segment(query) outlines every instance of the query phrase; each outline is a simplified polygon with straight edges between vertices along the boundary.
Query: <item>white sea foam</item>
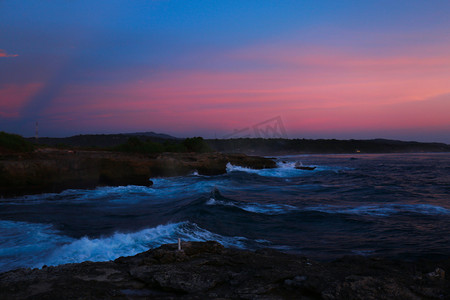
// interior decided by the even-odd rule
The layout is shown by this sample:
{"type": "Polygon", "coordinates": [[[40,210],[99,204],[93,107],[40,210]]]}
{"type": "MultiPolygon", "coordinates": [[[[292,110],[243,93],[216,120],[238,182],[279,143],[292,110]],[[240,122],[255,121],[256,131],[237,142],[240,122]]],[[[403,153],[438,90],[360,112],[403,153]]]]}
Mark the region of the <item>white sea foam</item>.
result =
{"type": "Polygon", "coordinates": [[[115,259],[121,256],[130,256],[167,243],[175,243],[178,238],[185,241],[202,241],[215,240],[228,247],[234,247],[245,248],[246,237],[228,237],[213,233],[200,227],[193,223],[187,222],[179,222],[155,227],[131,233],[116,233],[109,237],[95,238],[84,237],[57,248],[43,261],[35,265],[37,267],[44,265],[57,265],[67,263],[76,263],[86,261],[106,261],[115,259]]]}
{"type": "Polygon", "coordinates": [[[305,171],[296,169],[293,166],[292,168],[288,166],[278,166],[277,168],[265,169],[252,169],[244,167],[236,166],[235,166],[228,162],[227,167],[227,171],[228,173],[235,172],[244,172],[252,174],[256,174],[261,176],[270,177],[294,177],[301,176],[303,175],[305,171]]]}
{"type": "Polygon", "coordinates": [[[336,173],[349,168],[338,167],[330,166],[326,166],[308,165],[316,168],[313,170],[306,170],[296,169],[295,166],[296,162],[285,162],[279,161],[276,168],[258,169],[253,169],[239,166],[235,166],[230,163],[228,163],[226,168],[228,173],[235,172],[244,172],[252,174],[256,174],[261,176],[270,177],[277,177],[284,178],[297,177],[309,175],[314,174],[321,171],[332,171],[336,173]]]}
{"type": "Polygon", "coordinates": [[[116,233],[107,237],[93,238],[85,237],[75,239],[62,235],[50,225],[8,221],[0,221],[0,229],[2,233],[0,240],[0,272],[22,267],[41,267],[45,265],[58,265],[68,263],[77,263],[85,261],[106,261],[115,259],[121,256],[130,256],[167,243],[175,243],[179,237],[185,241],[202,241],[215,240],[227,247],[246,248],[246,242],[252,242],[243,237],[232,237],[219,235],[202,228],[191,222],[184,222],[161,225],[131,233],[116,233]]]}
{"type": "Polygon", "coordinates": [[[426,204],[396,204],[389,203],[385,204],[377,204],[358,206],[341,206],[325,205],[305,208],[304,210],[311,211],[316,211],[328,213],[341,214],[369,215],[372,216],[388,216],[396,214],[405,213],[409,213],[429,215],[450,215],[450,209],[444,208],[444,207],[426,204]]]}
{"type": "Polygon", "coordinates": [[[297,162],[295,161],[277,161],[277,167],[279,168],[290,169],[294,169],[297,162]]]}
{"type": "Polygon", "coordinates": [[[271,215],[277,215],[284,214],[288,213],[292,211],[298,210],[298,208],[294,206],[283,204],[272,204],[250,203],[243,203],[227,201],[217,200],[212,197],[206,202],[206,205],[216,205],[231,206],[236,207],[245,211],[262,214],[271,215]]]}
{"type": "Polygon", "coordinates": [[[235,166],[230,163],[227,163],[226,168],[226,169],[228,173],[236,171],[251,173],[256,173],[256,174],[261,171],[260,170],[243,167],[239,166],[235,166]]]}

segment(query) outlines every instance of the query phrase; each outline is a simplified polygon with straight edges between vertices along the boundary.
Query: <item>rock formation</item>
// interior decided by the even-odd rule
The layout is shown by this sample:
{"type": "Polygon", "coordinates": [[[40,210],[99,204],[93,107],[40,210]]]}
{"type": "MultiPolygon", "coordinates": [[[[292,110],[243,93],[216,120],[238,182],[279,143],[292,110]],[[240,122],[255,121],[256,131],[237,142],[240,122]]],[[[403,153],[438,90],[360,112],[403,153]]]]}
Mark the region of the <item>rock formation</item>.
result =
{"type": "Polygon", "coordinates": [[[101,185],[151,185],[149,179],[153,177],[186,175],[195,171],[204,175],[225,174],[228,161],[235,165],[258,169],[265,168],[272,168],[276,166],[273,160],[261,157],[247,156],[243,154],[198,153],[168,153],[157,155],[130,154],[102,151],[83,151],[42,149],[32,153],[12,154],[0,155],[0,196],[16,195],[33,193],[52,192],[57,192],[70,188],[91,188],[101,185]]]}
{"type": "Polygon", "coordinates": [[[347,299],[450,299],[450,282],[445,272],[450,266],[450,260],[438,262],[404,262],[362,257],[345,257],[337,261],[324,263],[315,262],[303,257],[291,255],[268,249],[262,249],[255,252],[225,248],[216,242],[183,242],[181,252],[176,244],[165,245],[131,257],[122,257],[110,262],[88,262],[35,269],[20,269],[0,274],[0,299],[347,299]]]}

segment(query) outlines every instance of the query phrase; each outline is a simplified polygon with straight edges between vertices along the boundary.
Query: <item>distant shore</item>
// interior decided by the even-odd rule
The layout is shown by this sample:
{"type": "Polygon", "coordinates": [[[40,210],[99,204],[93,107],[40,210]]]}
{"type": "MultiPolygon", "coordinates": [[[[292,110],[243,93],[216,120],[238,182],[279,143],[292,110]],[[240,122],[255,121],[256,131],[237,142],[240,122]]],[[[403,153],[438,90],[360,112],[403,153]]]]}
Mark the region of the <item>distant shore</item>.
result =
{"type": "MultiPolygon", "coordinates": [[[[406,141],[383,139],[351,139],[347,140],[327,139],[307,139],[267,138],[230,138],[228,139],[205,139],[204,142],[213,150],[224,153],[244,153],[248,155],[275,155],[314,154],[347,154],[392,153],[410,153],[433,152],[450,152],[450,145],[446,143],[406,141]]],[[[179,144],[183,143],[183,139],[180,139],[166,135],[151,133],[111,134],[89,134],[60,138],[39,138],[38,140],[28,137],[28,141],[38,144],[54,147],[85,148],[93,148],[104,149],[114,147],[127,142],[131,138],[139,139],[142,141],[149,141],[162,144],[166,143],[179,144]]]]}
{"type": "Polygon", "coordinates": [[[0,197],[49,192],[59,192],[65,189],[74,188],[93,188],[104,185],[114,186],[125,185],[136,185],[149,186],[153,183],[149,179],[155,177],[182,176],[197,172],[201,175],[214,175],[226,173],[226,166],[228,162],[234,165],[258,169],[276,167],[275,162],[268,158],[238,154],[206,153],[165,153],[152,155],[123,153],[107,151],[92,151],[67,149],[41,148],[32,152],[26,153],[0,153],[0,197]]]}
{"type": "Polygon", "coordinates": [[[347,140],[325,139],[273,139],[251,138],[240,138],[238,139],[228,139],[206,140],[209,146],[217,151],[228,153],[238,152],[245,153],[249,155],[274,155],[279,156],[288,155],[311,154],[352,154],[356,155],[361,154],[396,153],[425,153],[450,152],[450,145],[442,143],[427,143],[408,141],[410,142],[403,141],[382,139],[362,140],[347,140]]]}
{"type": "Polygon", "coordinates": [[[286,254],[270,249],[262,249],[255,252],[250,251],[226,248],[216,242],[181,242],[181,251],[176,244],[165,245],[130,257],[123,257],[107,262],[88,262],[35,269],[18,269],[0,274],[0,299],[252,299],[444,299],[450,297],[450,281],[447,273],[450,268],[450,260],[406,262],[359,256],[347,256],[332,262],[317,262],[304,257],[286,254]]]}
{"type": "MultiPolygon", "coordinates": [[[[249,155],[275,155],[314,154],[356,154],[360,153],[364,154],[375,153],[399,153],[450,152],[450,144],[435,142],[424,142],[393,140],[380,138],[376,139],[350,139],[346,140],[330,139],[303,139],[297,138],[293,139],[283,138],[236,138],[218,139],[204,139],[204,142],[213,150],[224,153],[243,153],[249,155]]],[[[141,132],[142,133],[106,134],[91,134],[77,135],[68,137],[56,138],[43,137],[38,139],[32,138],[26,139],[30,142],[40,145],[46,145],[52,147],[56,147],[104,149],[116,147],[126,142],[131,138],[162,144],[169,143],[174,145],[182,144],[184,139],[177,138],[172,136],[150,132],[141,132]]]]}

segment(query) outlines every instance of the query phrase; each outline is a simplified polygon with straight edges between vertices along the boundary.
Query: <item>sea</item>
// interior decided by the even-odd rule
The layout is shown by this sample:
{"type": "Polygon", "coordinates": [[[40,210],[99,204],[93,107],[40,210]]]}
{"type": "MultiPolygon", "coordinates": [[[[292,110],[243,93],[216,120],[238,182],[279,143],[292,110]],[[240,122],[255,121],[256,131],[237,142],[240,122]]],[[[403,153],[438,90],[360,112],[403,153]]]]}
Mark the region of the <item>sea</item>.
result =
{"type": "Polygon", "coordinates": [[[272,248],[283,252],[303,255],[316,260],[327,261],[349,255],[380,256],[395,259],[407,260],[448,258],[450,254],[450,153],[420,154],[303,155],[275,157],[277,168],[257,170],[227,164],[227,174],[205,177],[195,172],[188,176],[164,178],[148,178],[154,182],[152,187],[134,186],[100,187],[93,189],[69,189],[60,193],[42,194],[0,199],[0,272],[25,267],[36,268],[88,261],[108,261],[123,256],[130,256],[167,243],[176,243],[178,239],[185,241],[218,241],[226,247],[254,250],[261,248],[272,248]],[[296,163],[316,168],[312,170],[295,169],[296,163]]]}

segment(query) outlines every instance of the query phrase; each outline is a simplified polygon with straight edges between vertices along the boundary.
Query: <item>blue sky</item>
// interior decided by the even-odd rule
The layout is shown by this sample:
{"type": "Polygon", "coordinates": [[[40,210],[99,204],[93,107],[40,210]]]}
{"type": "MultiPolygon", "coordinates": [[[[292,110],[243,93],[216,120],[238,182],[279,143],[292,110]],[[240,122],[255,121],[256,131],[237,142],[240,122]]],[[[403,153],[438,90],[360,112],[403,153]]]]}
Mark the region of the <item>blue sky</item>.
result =
{"type": "Polygon", "coordinates": [[[0,130],[33,136],[35,120],[40,122],[42,135],[61,136],[82,133],[98,133],[140,131],[158,131],[180,136],[202,135],[208,137],[224,135],[233,130],[250,126],[275,116],[281,116],[290,137],[345,138],[372,138],[379,137],[450,142],[450,123],[446,116],[450,110],[450,20],[450,2],[446,1],[82,1],[7,1],[0,1],[0,130]]]}

